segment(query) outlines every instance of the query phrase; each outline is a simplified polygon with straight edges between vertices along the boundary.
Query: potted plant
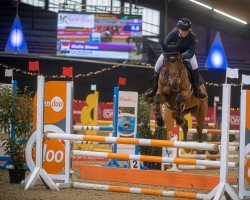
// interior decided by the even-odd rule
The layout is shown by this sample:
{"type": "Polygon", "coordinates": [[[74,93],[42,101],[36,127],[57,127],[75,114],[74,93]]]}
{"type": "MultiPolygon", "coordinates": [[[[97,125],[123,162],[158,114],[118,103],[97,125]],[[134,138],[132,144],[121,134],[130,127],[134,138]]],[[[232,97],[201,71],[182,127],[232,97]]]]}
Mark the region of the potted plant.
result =
{"type": "Polygon", "coordinates": [[[7,168],[9,168],[10,182],[13,183],[20,183],[25,177],[25,166],[26,162],[25,157],[25,147],[28,140],[32,132],[32,128],[30,125],[32,122],[33,111],[32,110],[32,100],[31,93],[25,88],[22,92],[17,89],[17,91],[13,91],[11,87],[7,85],[0,85],[0,128],[1,134],[5,134],[6,138],[3,143],[4,149],[6,155],[10,156],[12,165],[7,168]]]}
{"type": "MultiPolygon", "coordinates": [[[[156,139],[165,140],[166,138],[166,134],[163,134],[167,131],[166,130],[161,128],[156,127],[154,132],[153,133],[150,129],[150,112],[152,108],[152,105],[146,101],[144,95],[140,95],[139,97],[138,108],[139,112],[138,113],[138,125],[137,130],[140,135],[140,138],[152,139],[156,139]]],[[[162,148],[160,147],[144,146],[140,146],[139,149],[140,153],[144,155],[157,156],[162,156],[162,148]]],[[[161,165],[160,163],[144,162],[144,165],[150,169],[161,169],[161,165]]]]}

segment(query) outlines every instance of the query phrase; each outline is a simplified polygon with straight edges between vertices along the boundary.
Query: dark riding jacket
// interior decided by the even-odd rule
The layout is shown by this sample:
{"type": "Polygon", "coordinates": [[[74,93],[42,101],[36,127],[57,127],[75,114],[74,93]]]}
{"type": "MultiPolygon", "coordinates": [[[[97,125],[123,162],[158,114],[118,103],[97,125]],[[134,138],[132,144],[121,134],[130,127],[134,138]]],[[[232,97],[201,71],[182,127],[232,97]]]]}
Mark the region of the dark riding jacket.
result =
{"type": "Polygon", "coordinates": [[[189,31],[188,35],[184,38],[183,38],[179,35],[179,31],[178,28],[174,28],[171,32],[168,33],[165,39],[164,43],[165,47],[173,43],[178,44],[176,43],[181,42],[180,48],[179,51],[181,54],[182,59],[189,59],[193,57],[195,52],[197,41],[198,43],[196,36],[193,32],[194,31],[190,30],[189,31]]]}

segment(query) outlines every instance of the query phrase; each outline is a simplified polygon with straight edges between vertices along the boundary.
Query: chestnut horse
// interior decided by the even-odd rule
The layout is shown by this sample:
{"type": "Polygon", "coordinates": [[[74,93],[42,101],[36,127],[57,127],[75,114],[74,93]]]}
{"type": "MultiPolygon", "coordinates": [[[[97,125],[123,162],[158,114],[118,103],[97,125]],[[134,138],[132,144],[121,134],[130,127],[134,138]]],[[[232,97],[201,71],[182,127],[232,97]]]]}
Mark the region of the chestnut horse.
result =
{"type": "MultiPolygon", "coordinates": [[[[197,122],[198,142],[202,142],[202,131],[204,127],[205,123],[205,118],[208,108],[208,98],[203,99],[205,100],[200,100],[195,97],[193,93],[193,88],[187,67],[184,64],[179,52],[169,52],[167,48],[163,49],[164,59],[164,63],[159,73],[158,89],[154,98],[154,101],[156,105],[156,120],[158,126],[163,126],[163,121],[161,113],[160,104],[165,103],[167,107],[171,112],[173,117],[178,125],[182,127],[184,135],[184,141],[187,141],[188,124],[186,119],[183,117],[190,112],[195,117],[197,122]]],[[[203,92],[206,92],[205,84],[201,83],[200,88],[203,92]]]]}

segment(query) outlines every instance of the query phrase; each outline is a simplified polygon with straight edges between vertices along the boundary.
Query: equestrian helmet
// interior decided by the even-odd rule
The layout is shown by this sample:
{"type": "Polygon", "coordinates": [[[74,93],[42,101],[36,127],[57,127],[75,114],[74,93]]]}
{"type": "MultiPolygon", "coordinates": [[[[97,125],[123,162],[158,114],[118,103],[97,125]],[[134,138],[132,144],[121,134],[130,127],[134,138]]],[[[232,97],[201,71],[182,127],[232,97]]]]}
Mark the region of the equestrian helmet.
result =
{"type": "Polygon", "coordinates": [[[187,18],[181,18],[177,23],[177,27],[182,30],[189,30],[191,27],[191,21],[187,18]]]}

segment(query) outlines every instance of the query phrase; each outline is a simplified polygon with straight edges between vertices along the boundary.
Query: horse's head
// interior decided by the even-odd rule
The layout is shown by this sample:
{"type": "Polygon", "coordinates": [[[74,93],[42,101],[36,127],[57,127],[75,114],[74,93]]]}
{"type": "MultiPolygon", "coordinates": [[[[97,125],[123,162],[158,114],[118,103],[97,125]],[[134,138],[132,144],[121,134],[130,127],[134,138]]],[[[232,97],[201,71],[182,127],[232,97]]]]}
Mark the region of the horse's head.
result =
{"type": "Polygon", "coordinates": [[[179,86],[181,82],[181,77],[183,66],[183,65],[180,53],[178,51],[178,45],[171,45],[166,48],[163,48],[164,60],[164,64],[165,76],[164,78],[165,80],[171,88],[174,91],[178,90],[179,86]]]}

